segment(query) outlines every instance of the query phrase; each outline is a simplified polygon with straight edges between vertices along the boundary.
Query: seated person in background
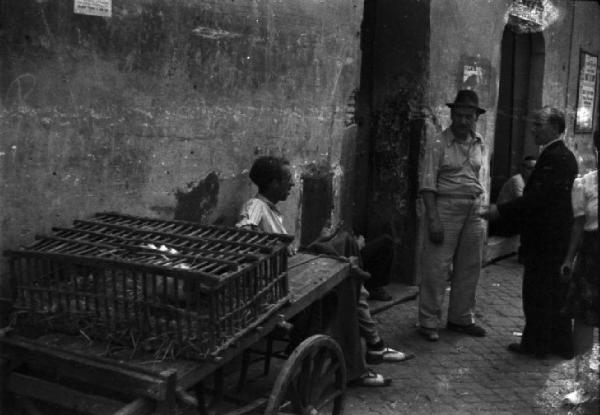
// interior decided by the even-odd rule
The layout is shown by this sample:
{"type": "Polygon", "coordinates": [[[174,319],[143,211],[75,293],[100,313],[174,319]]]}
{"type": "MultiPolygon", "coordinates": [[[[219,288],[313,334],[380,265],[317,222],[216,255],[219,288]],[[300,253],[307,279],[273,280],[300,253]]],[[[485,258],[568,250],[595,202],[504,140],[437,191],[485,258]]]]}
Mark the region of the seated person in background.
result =
{"type": "MultiPolygon", "coordinates": [[[[258,194],[243,205],[237,227],[243,227],[271,233],[287,233],[283,223],[283,217],[275,205],[287,199],[294,184],[289,164],[285,159],[265,155],[255,160],[249,174],[250,178],[258,187],[258,194]]],[[[405,361],[415,356],[396,351],[385,346],[375,327],[375,323],[371,317],[366,299],[368,295],[361,282],[359,288],[360,300],[353,305],[359,321],[344,318],[343,334],[335,340],[342,341],[351,339],[352,344],[340,344],[345,355],[350,383],[363,386],[389,386],[390,380],[366,368],[361,355],[352,355],[351,350],[360,345],[360,339],[352,334],[357,324],[361,336],[365,337],[367,348],[366,358],[371,363],[405,361]]],[[[360,255],[360,248],[355,238],[344,232],[340,232],[339,227],[332,231],[325,230],[317,240],[309,246],[309,250],[316,253],[327,253],[337,256],[349,256],[356,276],[368,278],[370,274],[355,264],[361,260],[357,258],[350,258],[360,255]]],[[[290,254],[295,253],[290,248],[290,254]]]]}
{"type": "MultiPolygon", "coordinates": [[[[519,172],[507,180],[503,185],[498,195],[496,203],[500,204],[509,202],[523,195],[523,191],[536,164],[536,158],[533,156],[526,156],[523,160],[519,168],[519,172]]],[[[519,245],[519,239],[516,235],[519,233],[518,224],[507,221],[500,220],[489,224],[489,234],[505,237],[515,237],[510,243],[514,248],[518,248],[518,261],[522,263],[522,258],[521,249],[519,245]]]]}
{"type": "Polygon", "coordinates": [[[519,169],[519,172],[506,181],[503,185],[498,195],[496,203],[500,204],[508,202],[522,196],[524,188],[536,164],[536,158],[532,156],[528,156],[523,159],[519,169]]]}

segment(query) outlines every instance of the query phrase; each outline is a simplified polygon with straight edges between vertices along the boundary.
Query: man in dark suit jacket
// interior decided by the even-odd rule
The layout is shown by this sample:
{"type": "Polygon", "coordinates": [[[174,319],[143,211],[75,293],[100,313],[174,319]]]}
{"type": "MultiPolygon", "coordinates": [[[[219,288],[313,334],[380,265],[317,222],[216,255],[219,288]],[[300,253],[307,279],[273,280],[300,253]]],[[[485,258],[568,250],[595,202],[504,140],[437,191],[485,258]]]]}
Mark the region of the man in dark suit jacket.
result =
{"type": "Polygon", "coordinates": [[[536,144],[542,146],[542,152],[521,197],[503,204],[490,206],[489,211],[482,214],[491,220],[502,218],[517,224],[521,234],[522,253],[524,265],[523,288],[522,292],[525,326],[520,343],[511,343],[508,348],[512,352],[542,357],[551,352],[569,360],[573,355],[571,321],[560,314],[567,290],[565,283],[561,280],[559,272],[561,261],[567,251],[572,220],[571,193],[572,185],[577,173],[577,163],[573,154],[565,145],[561,137],[565,130],[565,116],[560,110],[548,106],[535,113],[532,131],[536,144]]]}

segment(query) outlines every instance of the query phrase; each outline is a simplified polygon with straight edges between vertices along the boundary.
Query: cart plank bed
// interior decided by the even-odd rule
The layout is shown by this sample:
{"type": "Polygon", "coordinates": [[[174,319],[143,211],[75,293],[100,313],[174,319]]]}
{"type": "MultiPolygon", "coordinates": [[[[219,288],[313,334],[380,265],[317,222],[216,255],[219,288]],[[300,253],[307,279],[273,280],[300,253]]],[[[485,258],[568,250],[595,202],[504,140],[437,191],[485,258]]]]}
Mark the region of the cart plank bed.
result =
{"type": "MultiPolygon", "coordinates": [[[[220,354],[216,359],[200,361],[191,359],[157,360],[151,355],[137,355],[129,359],[127,354],[106,356],[107,344],[97,341],[88,341],[82,336],[52,333],[36,338],[10,334],[0,337],[0,367],[2,371],[1,388],[4,395],[16,396],[22,408],[27,408],[32,399],[65,405],[82,413],[99,414],[130,414],[173,413],[178,400],[197,407],[199,413],[205,413],[206,403],[200,398],[204,381],[214,376],[216,386],[223,378],[223,366],[266,337],[282,322],[290,319],[323,297],[348,278],[350,267],[348,263],[338,259],[307,254],[299,254],[288,260],[289,300],[277,313],[245,333],[220,354]],[[15,369],[25,365],[53,371],[60,378],[67,378],[90,386],[86,391],[36,378],[15,369]],[[119,396],[128,396],[127,400],[111,398],[115,393],[119,396]],[[196,394],[188,393],[191,388],[196,394]],[[106,392],[103,396],[96,391],[106,392]]],[[[335,360],[340,347],[328,345],[326,336],[313,336],[321,339],[309,339],[304,342],[308,346],[321,348],[322,352],[314,352],[311,358],[335,360]]],[[[267,405],[267,398],[260,398],[241,407],[230,414],[243,414],[267,405]]],[[[292,364],[294,359],[306,359],[307,352],[300,350],[291,356],[292,364]]],[[[214,392],[217,401],[222,392],[217,385],[214,392]]],[[[275,386],[281,388],[287,379],[279,379],[275,386]]],[[[344,390],[336,392],[327,399],[334,400],[344,390]]],[[[341,387],[345,390],[345,371],[341,387]]]]}

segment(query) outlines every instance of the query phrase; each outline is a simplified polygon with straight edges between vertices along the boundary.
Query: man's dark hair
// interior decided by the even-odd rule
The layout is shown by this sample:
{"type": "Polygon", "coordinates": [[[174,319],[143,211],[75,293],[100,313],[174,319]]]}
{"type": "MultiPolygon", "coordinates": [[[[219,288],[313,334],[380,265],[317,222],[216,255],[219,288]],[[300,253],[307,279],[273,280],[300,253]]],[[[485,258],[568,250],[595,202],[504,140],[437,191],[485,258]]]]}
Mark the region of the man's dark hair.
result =
{"type": "Polygon", "coordinates": [[[547,106],[542,109],[542,113],[546,113],[548,117],[547,119],[548,123],[554,126],[559,134],[564,133],[566,126],[565,116],[564,112],[554,107],[547,106]]]}
{"type": "Polygon", "coordinates": [[[266,190],[266,187],[274,180],[281,180],[283,177],[283,167],[289,165],[289,161],[281,157],[267,156],[261,156],[255,160],[250,170],[249,175],[250,179],[258,186],[259,192],[266,190]]]}
{"type": "Polygon", "coordinates": [[[523,162],[530,161],[535,161],[538,159],[535,156],[529,155],[525,157],[524,156],[523,162]]]}

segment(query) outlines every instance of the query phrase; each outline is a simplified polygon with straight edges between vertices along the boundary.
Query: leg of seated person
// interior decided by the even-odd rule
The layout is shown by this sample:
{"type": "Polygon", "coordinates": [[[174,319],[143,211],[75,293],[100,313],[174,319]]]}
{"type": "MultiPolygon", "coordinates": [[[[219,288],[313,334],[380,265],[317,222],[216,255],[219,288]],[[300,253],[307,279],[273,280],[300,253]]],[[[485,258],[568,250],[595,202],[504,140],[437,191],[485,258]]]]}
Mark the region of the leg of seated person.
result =
{"type": "Polygon", "coordinates": [[[386,362],[401,362],[412,359],[416,356],[411,353],[405,353],[388,347],[380,336],[375,323],[371,315],[369,305],[367,301],[369,293],[361,283],[359,298],[357,308],[358,323],[360,334],[365,340],[367,349],[365,355],[367,364],[374,364],[386,362]]]}
{"type": "Polygon", "coordinates": [[[320,254],[336,255],[344,257],[359,256],[360,252],[356,239],[346,231],[340,231],[335,236],[328,240],[324,241],[316,241],[307,246],[307,251],[320,254]]]}
{"type": "Polygon", "coordinates": [[[357,311],[358,323],[360,334],[365,340],[367,344],[367,348],[372,345],[376,344],[381,340],[374,321],[371,315],[369,305],[367,300],[370,293],[366,289],[363,284],[361,284],[357,306],[357,311]]]}
{"type": "Polygon", "coordinates": [[[391,300],[391,296],[384,291],[383,287],[389,284],[391,276],[391,268],[393,256],[393,239],[388,235],[382,235],[372,240],[368,241],[361,251],[361,255],[365,270],[371,274],[371,278],[364,285],[370,293],[372,299],[381,300],[391,300]]]}
{"type": "MultiPolygon", "coordinates": [[[[329,327],[326,328],[326,332],[332,336],[339,344],[343,352],[346,363],[347,377],[349,381],[357,379],[366,372],[366,368],[363,355],[364,356],[361,346],[356,303],[357,299],[356,287],[356,283],[353,278],[347,278],[334,289],[336,300],[336,310],[328,318],[329,327]]],[[[326,311],[330,309],[327,304],[325,306],[326,311]]]]}

